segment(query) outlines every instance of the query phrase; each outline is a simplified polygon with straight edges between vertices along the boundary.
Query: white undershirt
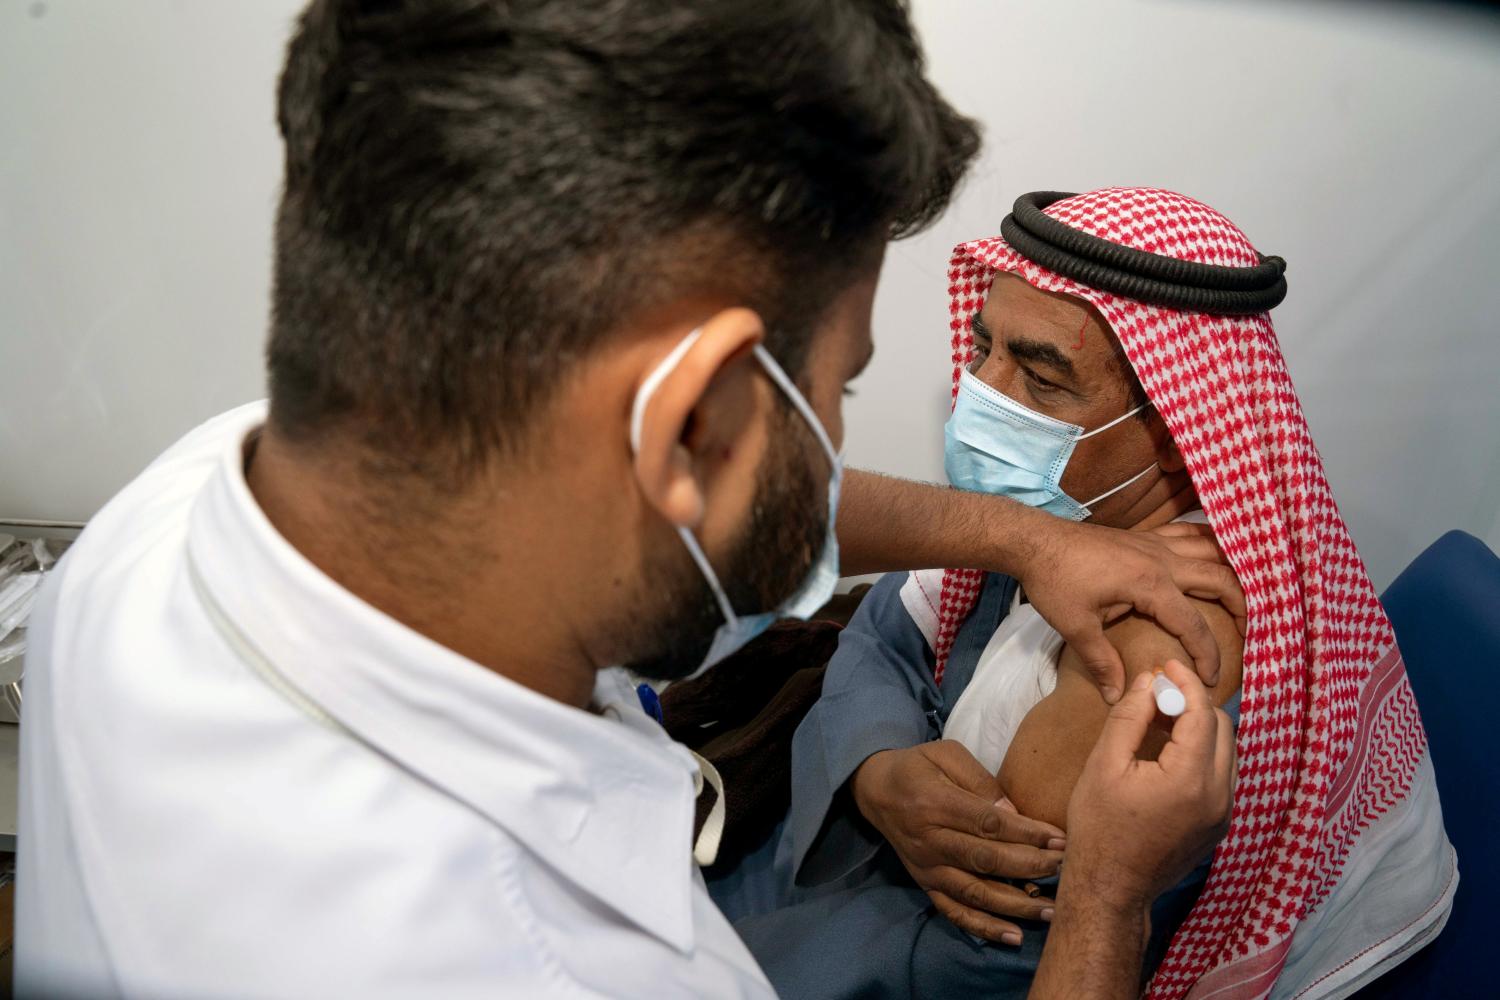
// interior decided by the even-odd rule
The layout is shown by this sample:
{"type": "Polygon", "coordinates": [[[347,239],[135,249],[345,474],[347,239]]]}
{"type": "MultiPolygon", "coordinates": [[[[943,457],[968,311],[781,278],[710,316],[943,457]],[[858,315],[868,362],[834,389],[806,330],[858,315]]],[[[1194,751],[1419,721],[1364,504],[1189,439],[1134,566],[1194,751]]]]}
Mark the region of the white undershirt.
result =
{"type": "MultiPolygon", "coordinates": [[[[1060,634],[1045,621],[1031,604],[1021,603],[1021,592],[1018,586],[1009,615],[1004,618],[981,653],[972,678],[954,706],[945,729],[944,737],[959,741],[992,773],[998,772],[1019,727],[1026,715],[1056,688],[1058,663],[1063,644],[1060,634]]],[[[1173,519],[1178,522],[1207,523],[1206,515],[1199,509],[1173,519]]]]}

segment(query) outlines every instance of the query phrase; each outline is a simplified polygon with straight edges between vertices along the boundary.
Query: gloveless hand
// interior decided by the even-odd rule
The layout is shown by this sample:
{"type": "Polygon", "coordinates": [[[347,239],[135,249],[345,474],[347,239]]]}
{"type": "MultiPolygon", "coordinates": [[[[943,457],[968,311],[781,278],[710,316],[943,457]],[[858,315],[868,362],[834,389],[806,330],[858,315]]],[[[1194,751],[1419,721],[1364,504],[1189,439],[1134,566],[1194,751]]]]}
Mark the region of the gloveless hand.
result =
{"type": "Polygon", "coordinates": [[[1222,602],[1242,624],[1246,615],[1244,594],[1206,525],[1172,524],[1145,533],[1070,522],[1046,515],[1036,520],[1034,544],[1020,576],[1027,598],[1079,656],[1098,684],[1106,702],[1115,703],[1123,689],[1124,669],[1120,656],[1104,635],[1103,626],[1133,609],[1156,620],[1162,628],[1176,637],[1192,658],[1198,675],[1210,686],[1218,682],[1219,652],[1213,633],[1186,595],[1222,602]]]}
{"type": "Polygon", "coordinates": [[[1052,899],[1033,896],[995,877],[1036,878],[1055,874],[1066,843],[1063,833],[1054,826],[1020,816],[1005,798],[998,782],[960,742],[943,740],[905,749],[882,751],[865,760],[850,781],[851,792],[862,815],[885,837],[917,884],[927,892],[938,911],[966,932],[993,941],[1020,944],[1021,928],[997,915],[1039,920],[1051,919],[1052,899]]]}
{"type": "Polygon", "coordinates": [[[1123,910],[1147,907],[1158,895],[1182,879],[1221,840],[1230,819],[1236,764],[1233,727],[1227,715],[1211,703],[1208,691],[1191,670],[1174,660],[1166,663],[1165,673],[1184,693],[1188,707],[1172,724],[1171,738],[1155,762],[1137,759],[1137,752],[1156,713],[1149,672],[1137,676],[1128,693],[1114,706],[1070,799],[1068,814],[1069,842],[1061,891],[1107,902],[1123,910]]]}

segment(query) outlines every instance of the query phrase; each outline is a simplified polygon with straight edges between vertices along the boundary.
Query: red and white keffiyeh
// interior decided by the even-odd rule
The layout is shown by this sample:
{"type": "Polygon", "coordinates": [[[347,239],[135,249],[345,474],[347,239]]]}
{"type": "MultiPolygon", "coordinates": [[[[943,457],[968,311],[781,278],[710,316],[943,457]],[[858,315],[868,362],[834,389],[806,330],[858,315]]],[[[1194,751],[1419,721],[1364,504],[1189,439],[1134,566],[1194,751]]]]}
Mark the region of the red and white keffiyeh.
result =
{"type": "MultiPolygon", "coordinates": [[[[1267,314],[1229,318],[1154,307],[1085,286],[1038,266],[996,237],[957,246],[949,270],[953,391],[973,354],[970,319],[981,310],[996,272],[1012,272],[1039,289],[1072,295],[1092,303],[1111,327],[1181,452],[1209,522],[1244,587],[1248,608],[1241,723],[1238,731],[1239,775],[1233,819],[1201,897],[1177,935],[1149,987],[1150,997],[1260,997],[1269,994],[1286,961],[1299,923],[1337,886],[1362,834],[1386,812],[1404,805],[1426,754],[1426,738],[1391,627],[1336,506],[1267,314]]],[[[1053,202],[1045,212],[1071,227],[1139,250],[1214,265],[1253,267],[1260,259],[1245,234],[1215,210],[1184,196],[1156,189],[1114,188],[1053,202]]],[[[940,677],[958,627],[975,605],[982,573],[948,569],[942,578],[933,645],[940,677]]]]}

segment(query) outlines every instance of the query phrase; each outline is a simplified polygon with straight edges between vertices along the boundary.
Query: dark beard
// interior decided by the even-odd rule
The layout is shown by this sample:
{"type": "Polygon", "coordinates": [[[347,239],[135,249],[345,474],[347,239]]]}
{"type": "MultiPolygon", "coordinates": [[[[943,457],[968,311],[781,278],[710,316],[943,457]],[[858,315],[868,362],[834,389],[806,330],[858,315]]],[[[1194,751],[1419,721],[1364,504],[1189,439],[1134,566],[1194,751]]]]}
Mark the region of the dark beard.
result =
{"type": "MultiPolygon", "coordinates": [[[[798,589],[822,549],[828,529],[826,491],[816,487],[806,445],[812,434],[786,425],[802,418],[784,407],[782,426],[791,432],[775,436],[788,443],[762,465],[748,523],[720,580],[737,615],[751,615],[774,608],[798,589]]],[[[723,620],[722,612],[701,572],[684,551],[665,562],[684,576],[669,598],[669,611],[643,638],[642,647],[658,652],[624,664],[630,671],[649,680],[672,681],[688,676],[701,665],[723,620]]]]}

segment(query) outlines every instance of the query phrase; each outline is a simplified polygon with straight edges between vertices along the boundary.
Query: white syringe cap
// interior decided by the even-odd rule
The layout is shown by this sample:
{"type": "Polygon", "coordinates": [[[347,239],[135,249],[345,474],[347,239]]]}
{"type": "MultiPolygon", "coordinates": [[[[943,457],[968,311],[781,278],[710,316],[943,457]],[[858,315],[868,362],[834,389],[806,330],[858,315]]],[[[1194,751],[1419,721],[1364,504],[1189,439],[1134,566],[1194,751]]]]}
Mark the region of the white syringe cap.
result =
{"type": "Polygon", "coordinates": [[[1175,717],[1182,715],[1186,707],[1186,698],[1182,691],[1164,673],[1157,673],[1154,677],[1152,683],[1152,689],[1158,709],[1164,716],[1175,717]]]}

